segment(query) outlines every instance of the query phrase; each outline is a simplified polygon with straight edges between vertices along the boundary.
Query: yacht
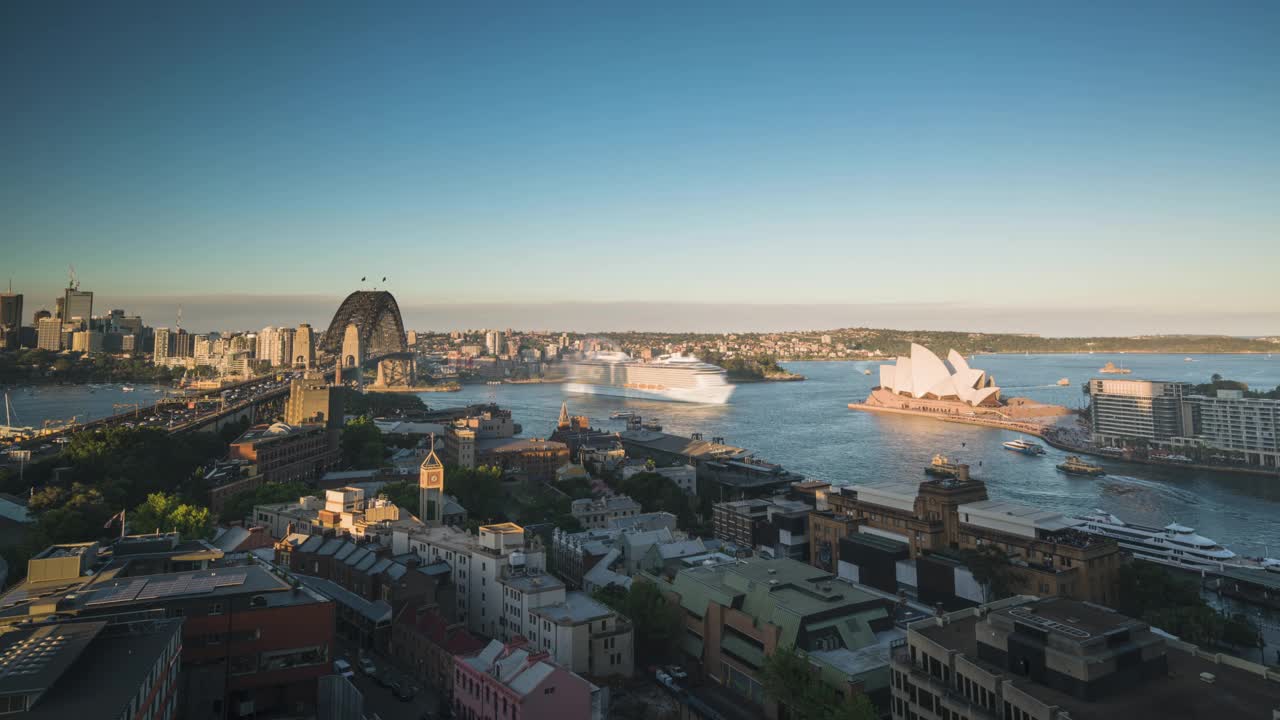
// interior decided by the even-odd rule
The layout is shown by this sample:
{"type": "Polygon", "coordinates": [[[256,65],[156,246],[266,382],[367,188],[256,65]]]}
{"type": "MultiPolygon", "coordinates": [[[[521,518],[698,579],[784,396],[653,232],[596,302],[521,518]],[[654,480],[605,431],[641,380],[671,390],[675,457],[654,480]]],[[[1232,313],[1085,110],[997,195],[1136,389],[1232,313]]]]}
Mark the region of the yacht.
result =
{"type": "Polygon", "coordinates": [[[1029,455],[1041,455],[1045,454],[1045,450],[1041,445],[1022,439],[1007,441],[1001,444],[1004,448],[1019,453],[1029,455]]]}
{"type": "Polygon", "coordinates": [[[1097,509],[1092,513],[1078,517],[1086,523],[1081,527],[1091,533],[1116,540],[1121,547],[1129,551],[1136,557],[1170,566],[1194,569],[1220,569],[1224,568],[1263,569],[1280,572],[1280,560],[1269,558],[1245,558],[1220,545],[1214,540],[1197,534],[1194,528],[1172,523],[1160,528],[1124,522],[1110,513],[1097,509]]]}

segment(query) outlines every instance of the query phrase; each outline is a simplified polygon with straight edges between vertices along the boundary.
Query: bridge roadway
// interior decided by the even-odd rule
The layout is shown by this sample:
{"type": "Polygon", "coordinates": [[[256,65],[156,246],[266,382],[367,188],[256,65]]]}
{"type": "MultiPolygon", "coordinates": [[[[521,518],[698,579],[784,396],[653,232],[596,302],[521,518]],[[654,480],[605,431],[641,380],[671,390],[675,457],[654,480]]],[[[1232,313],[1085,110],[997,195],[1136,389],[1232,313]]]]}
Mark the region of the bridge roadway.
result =
{"type": "MultiPolygon", "coordinates": [[[[72,425],[57,431],[9,445],[7,449],[24,449],[32,451],[31,462],[39,461],[58,454],[72,434],[126,424],[164,429],[171,433],[187,432],[239,413],[253,406],[288,395],[290,381],[298,371],[288,371],[280,380],[275,373],[219,388],[199,391],[185,398],[173,399],[87,422],[72,425]],[[196,407],[187,407],[193,401],[196,407]],[[209,406],[212,401],[219,404],[209,406]]],[[[7,455],[0,459],[0,466],[18,464],[7,455]]],[[[332,376],[332,370],[328,370],[325,375],[332,376]]]]}

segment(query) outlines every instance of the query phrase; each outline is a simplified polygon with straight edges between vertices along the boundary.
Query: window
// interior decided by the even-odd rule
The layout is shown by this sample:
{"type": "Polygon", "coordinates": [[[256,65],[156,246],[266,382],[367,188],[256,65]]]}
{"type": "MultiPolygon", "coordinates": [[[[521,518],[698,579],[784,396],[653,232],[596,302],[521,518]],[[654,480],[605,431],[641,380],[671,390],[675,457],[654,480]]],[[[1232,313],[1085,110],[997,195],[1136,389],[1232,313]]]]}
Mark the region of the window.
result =
{"type": "Polygon", "coordinates": [[[219,603],[211,603],[208,614],[211,615],[221,615],[223,612],[223,607],[222,603],[218,602],[219,603]]]}
{"type": "Polygon", "coordinates": [[[544,689],[544,695],[547,695],[554,694],[555,688],[556,687],[552,686],[544,689]]]}

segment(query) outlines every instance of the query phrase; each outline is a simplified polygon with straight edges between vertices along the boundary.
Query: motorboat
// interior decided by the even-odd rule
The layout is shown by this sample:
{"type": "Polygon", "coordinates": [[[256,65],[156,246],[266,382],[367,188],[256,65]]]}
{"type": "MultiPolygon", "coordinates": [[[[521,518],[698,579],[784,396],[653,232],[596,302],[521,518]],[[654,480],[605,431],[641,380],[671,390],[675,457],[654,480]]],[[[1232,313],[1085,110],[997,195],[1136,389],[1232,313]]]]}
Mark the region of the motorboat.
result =
{"type": "Polygon", "coordinates": [[[1007,441],[1001,444],[1005,449],[1027,455],[1041,455],[1045,454],[1044,448],[1039,444],[1022,439],[1015,439],[1017,440],[1007,441]]]}

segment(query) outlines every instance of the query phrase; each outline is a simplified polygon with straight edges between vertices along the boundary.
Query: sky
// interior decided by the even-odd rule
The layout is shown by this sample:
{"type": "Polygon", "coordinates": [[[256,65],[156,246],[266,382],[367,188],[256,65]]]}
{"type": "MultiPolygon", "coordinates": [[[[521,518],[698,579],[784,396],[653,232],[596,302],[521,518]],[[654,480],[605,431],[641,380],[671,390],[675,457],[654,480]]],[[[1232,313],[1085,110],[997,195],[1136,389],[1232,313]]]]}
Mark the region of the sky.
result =
{"type": "Polygon", "coordinates": [[[26,295],[27,314],[52,304],[72,265],[99,308],[122,307],[162,326],[183,304],[185,325],[197,330],[307,321],[324,325],[346,292],[376,285],[396,293],[411,325],[743,330],[925,323],[922,327],[1076,334],[1155,332],[1280,333],[1280,3],[905,3],[874,9],[858,3],[11,3],[0,5],[0,275],[26,295]]]}

